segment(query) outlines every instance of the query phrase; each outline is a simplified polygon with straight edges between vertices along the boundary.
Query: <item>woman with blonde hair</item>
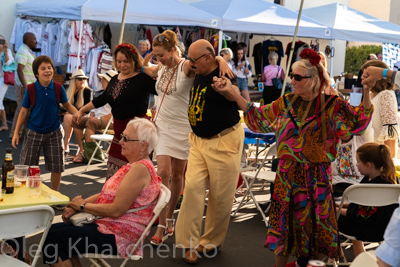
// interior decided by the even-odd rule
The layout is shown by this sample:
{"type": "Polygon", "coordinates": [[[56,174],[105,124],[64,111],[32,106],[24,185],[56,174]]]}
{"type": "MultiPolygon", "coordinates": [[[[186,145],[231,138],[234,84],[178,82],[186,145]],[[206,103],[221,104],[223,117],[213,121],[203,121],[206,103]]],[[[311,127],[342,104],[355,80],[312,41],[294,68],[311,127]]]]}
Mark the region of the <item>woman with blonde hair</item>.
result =
{"type": "Polygon", "coordinates": [[[269,65],[265,66],[262,74],[261,81],[265,83],[264,89],[262,94],[264,102],[264,104],[268,104],[274,101],[280,97],[281,95],[281,89],[276,88],[271,80],[275,78],[280,78],[282,82],[282,84],[285,76],[285,73],[283,69],[283,68],[277,65],[277,62],[279,58],[278,54],[276,52],[272,52],[268,55],[269,65]]]}
{"type": "Polygon", "coordinates": [[[148,39],[142,38],[144,39],[140,39],[139,42],[138,48],[142,57],[144,58],[147,54],[151,53],[151,47],[150,43],[148,39]]]}
{"type": "Polygon", "coordinates": [[[231,69],[233,69],[232,63],[233,53],[231,49],[229,48],[222,48],[220,52],[220,56],[224,58],[224,59],[228,64],[231,69]]]}
{"type": "MultiPolygon", "coordinates": [[[[92,97],[92,89],[88,88],[87,83],[88,78],[85,74],[82,69],[77,69],[73,71],[71,77],[70,84],[67,90],[67,95],[69,103],[72,105],[78,110],[91,101],[92,97]]],[[[64,137],[64,147],[65,153],[69,153],[69,143],[72,133],[73,127],[77,125],[73,122],[73,118],[72,114],[65,113],[63,119],[63,123],[62,123],[65,134],[64,137]]],[[[80,146],[80,151],[78,155],[72,159],[74,163],[80,163],[84,161],[83,146],[84,145],[80,146]]]]}
{"type": "MultiPolygon", "coordinates": [[[[189,134],[191,130],[188,117],[188,109],[190,93],[194,80],[195,74],[189,62],[195,62],[207,56],[212,56],[210,52],[197,59],[188,58],[188,60],[179,57],[177,51],[179,44],[176,34],[172,30],[167,30],[153,38],[153,52],[145,57],[145,62],[155,55],[159,64],[151,67],[146,67],[142,70],[152,78],[157,78],[156,87],[158,95],[156,99],[156,112],[154,116],[159,136],[159,142],[155,149],[157,157],[158,168],[157,172],[161,177],[163,182],[171,191],[171,198],[169,204],[161,213],[158,228],[151,240],[151,244],[156,245],[161,245],[168,237],[173,235],[175,219],[173,217],[175,208],[182,190],[184,173],[190,149],[189,140],[189,134]]],[[[222,57],[218,57],[218,61],[220,66],[220,71],[224,74],[229,72],[233,73],[222,57]]]]}

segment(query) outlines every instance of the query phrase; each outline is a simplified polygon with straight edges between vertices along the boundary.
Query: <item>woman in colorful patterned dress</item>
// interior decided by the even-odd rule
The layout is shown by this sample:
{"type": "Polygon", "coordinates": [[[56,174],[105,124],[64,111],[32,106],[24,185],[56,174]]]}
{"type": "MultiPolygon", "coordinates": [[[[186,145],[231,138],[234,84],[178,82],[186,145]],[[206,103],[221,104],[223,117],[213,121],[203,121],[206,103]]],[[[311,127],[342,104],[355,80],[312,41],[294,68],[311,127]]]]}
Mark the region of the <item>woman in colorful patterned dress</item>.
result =
{"type": "Polygon", "coordinates": [[[300,54],[301,60],[293,64],[291,76],[293,88],[293,93],[281,97],[272,103],[259,108],[248,102],[232,89],[228,80],[223,78],[215,78],[213,87],[227,98],[236,101],[242,110],[248,110],[244,118],[250,130],[257,132],[276,132],[279,162],[270,213],[269,227],[265,246],[274,251],[276,267],[282,267],[286,265],[289,255],[298,257],[299,261],[293,263],[289,266],[305,266],[303,262],[307,263],[308,259],[321,259],[326,255],[332,258],[338,258],[340,254],[338,231],[332,194],[331,177],[331,163],[336,157],[338,144],[340,136],[355,134],[362,134],[369,124],[373,110],[369,95],[369,88],[364,88],[363,102],[357,107],[353,107],[335,95],[324,94],[330,90],[329,77],[320,63],[320,58],[314,50],[306,49],[300,54]]]}
{"type": "MultiPolygon", "coordinates": [[[[158,138],[155,126],[149,120],[142,118],[135,118],[128,123],[126,128],[121,135],[120,144],[122,148],[122,154],[128,159],[129,163],[120,168],[114,176],[107,180],[100,193],[84,199],[80,196],[75,197],[68,205],[62,216],[64,223],[53,224],[46,239],[43,249],[44,263],[53,266],[80,266],[78,254],[91,253],[109,253],[126,257],[130,253],[130,249],[136,242],[151,219],[161,185],[161,178],[157,175],[153,164],[148,155],[153,150],[158,138]],[[69,218],[75,213],[82,210],[103,217],[91,224],[87,224],[82,227],[75,226],[69,223],[69,218]],[[125,213],[129,209],[137,208],[149,205],[149,206],[137,212],[125,213]],[[72,249],[70,244],[74,244],[72,249]]],[[[133,254],[141,256],[142,250],[140,245],[133,254]]]]}

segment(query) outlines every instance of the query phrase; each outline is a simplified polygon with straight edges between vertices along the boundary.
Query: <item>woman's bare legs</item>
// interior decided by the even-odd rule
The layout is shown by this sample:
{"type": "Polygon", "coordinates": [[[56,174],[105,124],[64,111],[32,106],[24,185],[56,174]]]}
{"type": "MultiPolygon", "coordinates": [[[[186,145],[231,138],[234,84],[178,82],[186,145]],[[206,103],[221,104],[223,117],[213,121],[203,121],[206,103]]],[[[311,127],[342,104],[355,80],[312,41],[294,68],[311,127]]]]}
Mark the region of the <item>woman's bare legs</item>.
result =
{"type": "Polygon", "coordinates": [[[289,256],[281,256],[275,255],[275,266],[278,267],[285,267],[288,260],[289,256]]]}
{"type": "Polygon", "coordinates": [[[68,113],[64,115],[63,124],[62,123],[65,134],[64,139],[64,150],[66,150],[68,146],[72,133],[72,115],[68,113]]]}

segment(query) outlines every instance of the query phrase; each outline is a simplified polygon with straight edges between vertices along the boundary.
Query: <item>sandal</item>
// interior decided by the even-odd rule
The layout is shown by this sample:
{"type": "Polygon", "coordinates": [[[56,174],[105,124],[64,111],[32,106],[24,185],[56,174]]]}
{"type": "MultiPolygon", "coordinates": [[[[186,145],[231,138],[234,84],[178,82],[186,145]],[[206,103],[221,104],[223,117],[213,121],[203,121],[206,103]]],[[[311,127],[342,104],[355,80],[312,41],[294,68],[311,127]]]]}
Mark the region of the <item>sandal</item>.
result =
{"type": "Polygon", "coordinates": [[[9,129],[7,125],[4,125],[0,127],[0,131],[8,131],[9,129]]]}
{"type": "Polygon", "coordinates": [[[167,227],[164,225],[160,225],[160,224],[156,226],[159,228],[164,228],[164,233],[162,238],[161,239],[155,235],[152,237],[150,243],[153,245],[158,246],[162,245],[165,240],[169,237],[169,232],[168,234],[167,227]]]}
{"type": "Polygon", "coordinates": [[[72,161],[75,163],[84,163],[85,159],[84,155],[81,151],[75,158],[74,156],[72,161]]]}
{"type": "Polygon", "coordinates": [[[175,219],[173,218],[167,218],[166,221],[167,219],[168,228],[167,233],[168,231],[168,236],[173,236],[174,232],[175,223],[175,219]],[[172,228],[169,227],[169,222],[172,222],[172,228]]]}

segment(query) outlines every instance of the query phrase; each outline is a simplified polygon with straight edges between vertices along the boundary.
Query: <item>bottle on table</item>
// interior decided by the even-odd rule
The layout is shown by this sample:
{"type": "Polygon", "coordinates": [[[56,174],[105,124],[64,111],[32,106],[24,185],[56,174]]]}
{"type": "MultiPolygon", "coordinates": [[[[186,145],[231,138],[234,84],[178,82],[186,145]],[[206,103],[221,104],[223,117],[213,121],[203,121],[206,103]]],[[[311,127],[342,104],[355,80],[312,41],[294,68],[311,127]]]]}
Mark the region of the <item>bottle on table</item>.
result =
{"type": "Polygon", "coordinates": [[[14,191],[14,166],[13,161],[11,148],[7,148],[5,156],[5,160],[3,165],[2,168],[2,189],[6,189],[6,193],[13,193],[14,191]]]}

